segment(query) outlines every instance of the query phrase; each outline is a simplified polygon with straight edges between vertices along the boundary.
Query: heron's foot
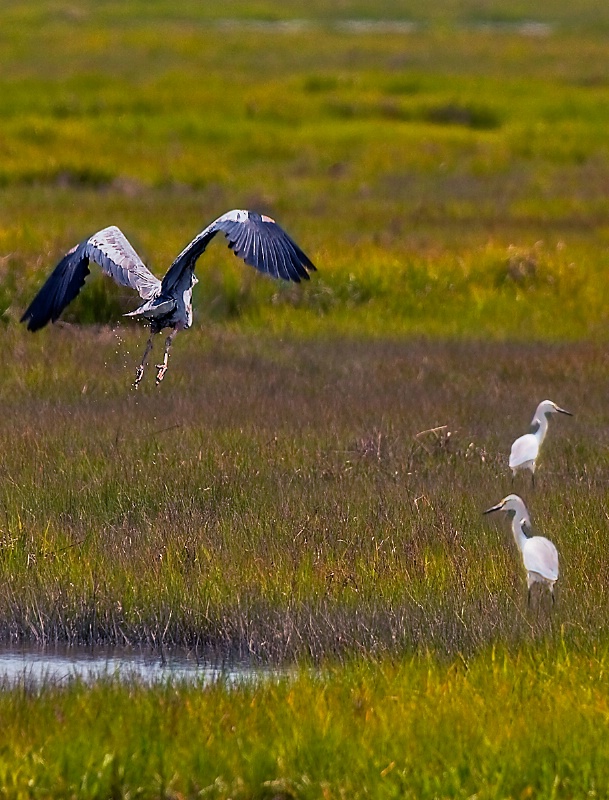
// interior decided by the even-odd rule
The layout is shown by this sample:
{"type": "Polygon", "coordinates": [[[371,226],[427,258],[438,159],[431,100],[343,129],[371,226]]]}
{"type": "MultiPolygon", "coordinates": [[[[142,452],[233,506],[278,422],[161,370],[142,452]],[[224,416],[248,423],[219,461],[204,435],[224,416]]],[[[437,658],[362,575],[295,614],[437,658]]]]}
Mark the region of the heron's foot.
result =
{"type": "Polygon", "coordinates": [[[136,375],[134,383],[134,388],[137,389],[143,377],[144,373],[144,365],[139,365],[136,371],[136,375]]]}
{"type": "Polygon", "coordinates": [[[156,385],[158,385],[163,379],[168,368],[168,363],[164,363],[156,366],[157,370],[158,370],[156,378],[156,385]]]}

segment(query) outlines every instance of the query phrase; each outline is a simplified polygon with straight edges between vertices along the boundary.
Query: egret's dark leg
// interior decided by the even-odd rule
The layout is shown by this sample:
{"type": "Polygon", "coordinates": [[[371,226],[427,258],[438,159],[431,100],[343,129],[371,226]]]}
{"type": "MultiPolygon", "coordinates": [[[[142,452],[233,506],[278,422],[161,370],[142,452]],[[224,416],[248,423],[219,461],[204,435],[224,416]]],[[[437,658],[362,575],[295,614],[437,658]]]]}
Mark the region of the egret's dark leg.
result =
{"type": "Polygon", "coordinates": [[[527,607],[530,608],[531,606],[531,588],[529,585],[528,589],[527,600],[527,607]]]}
{"type": "Polygon", "coordinates": [[[142,380],[147,362],[148,356],[153,346],[153,333],[151,333],[148,339],[144,353],[140,365],[137,367],[136,376],[134,383],[134,387],[137,389],[141,380],[142,380]]]}
{"type": "Polygon", "coordinates": [[[156,365],[158,371],[156,379],[157,386],[163,379],[168,367],[168,360],[170,347],[179,329],[180,328],[174,328],[166,338],[163,362],[164,363],[156,365]]]}
{"type": "Polygon", "coordinates": [[[534,490],[535,486],[535,474],[536,473],[532,472],[532,487],[534,490]]]}

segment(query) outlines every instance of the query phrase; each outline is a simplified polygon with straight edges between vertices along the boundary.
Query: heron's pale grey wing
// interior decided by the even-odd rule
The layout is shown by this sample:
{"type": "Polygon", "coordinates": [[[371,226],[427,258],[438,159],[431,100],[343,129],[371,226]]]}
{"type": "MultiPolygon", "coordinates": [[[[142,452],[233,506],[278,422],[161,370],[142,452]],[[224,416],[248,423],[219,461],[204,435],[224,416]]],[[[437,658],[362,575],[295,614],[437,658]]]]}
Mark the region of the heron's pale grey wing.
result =
{"type": "Polygon", "coordinates": [[[118,228],[112,226],[97,233],[82,242],[67,253],[57,265],[21,318],[21,322],[27,322],[28,330],[35,331],[43,327],[50,321],[55,322],[66,307],[80,292],[90,271],[88,262],[93,261],[101,267],[103,272],[113,278],[118,284],[134,288],[143,299],[151,299],[160,289],[160,282],[145,266],[126,238],[118,228]]]}
{"type": "Polygon", "coordinates": [[[120,229],[114,226],[110,226],[95,234],[88,239],[85,250],[87,256],[101,267],[104,273],[113,278],[118,284],[135,289],[144,300],[150,300],[158,294],[161,286],[161,281],[149,271],[120,229]]]}
{"type": "Polygon", "coordinates": [[[273,277],[296,282],[309,278],[309,271],[316,271],[315,267],[308,257],[278,224],[269,217],[245,210],[232,210],[215,220],[184,249],[171,266],[162,282],[162,293],[168,293],[175,287],[186,267],[194,271],[195,262],[204,251],[211,240],[219,231],[224,233],[233,252],[248,264],[273,277]]]}

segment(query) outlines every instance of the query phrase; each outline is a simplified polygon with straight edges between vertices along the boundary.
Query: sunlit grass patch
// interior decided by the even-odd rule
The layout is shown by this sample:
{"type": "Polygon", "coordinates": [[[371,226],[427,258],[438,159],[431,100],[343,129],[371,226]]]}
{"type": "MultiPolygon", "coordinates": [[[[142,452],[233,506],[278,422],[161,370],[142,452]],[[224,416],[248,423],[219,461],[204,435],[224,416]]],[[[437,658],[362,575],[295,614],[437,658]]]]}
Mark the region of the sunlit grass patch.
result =
{"type": "Polygon", "coordinates": [[[10,791],[78,792],[85,797],[134,792],[151,795],[160,792],[192,796],[204,792],[218,798],[259,794],[289,797],[342,796],[470,797],[474,793],[487,797],[530,795],[566,797],[583,796],[605,781],[606,654],[603,649],[590,656],[572,655],[543,646],[513,655],[494,647],[474,659],[458,659],[443,665],[428,657],[372,662],[356,660],[337,668],[329,664],[320,672],[304,667],[285,676],[265,676],[235,685],[221,680],[209,686],[168,685],[149,688],[108,680],[91,687],[78,683],[17,692],[3,692],[0,701],[4,717],[2,774],[5,785],[10,791]]]}

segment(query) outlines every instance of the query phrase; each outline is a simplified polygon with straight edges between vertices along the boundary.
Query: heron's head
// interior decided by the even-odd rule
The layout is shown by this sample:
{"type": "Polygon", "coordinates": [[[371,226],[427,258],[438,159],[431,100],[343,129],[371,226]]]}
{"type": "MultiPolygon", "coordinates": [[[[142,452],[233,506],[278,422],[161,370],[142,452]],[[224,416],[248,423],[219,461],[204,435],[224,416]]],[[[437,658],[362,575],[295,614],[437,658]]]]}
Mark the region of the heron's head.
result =
{"type": "Polygon", "coordinates": [[[545,414],[547,418],[552,414],[559,413],[571,416],[573,416],[572,413],[560,407],[550,400],[543,400],[538,406],[536,412],[535,417],[539,419],[545,414]]]}
{"type": "Polygon", "coordinates": [[[523,500],[518,495],[510,494],[493,507],[487,509],[482,513],[486,514],[497,511],[504,511],[511,517],[517,514],[521,517],[525,517],[528,521],[528,513],[523,500]]]}

